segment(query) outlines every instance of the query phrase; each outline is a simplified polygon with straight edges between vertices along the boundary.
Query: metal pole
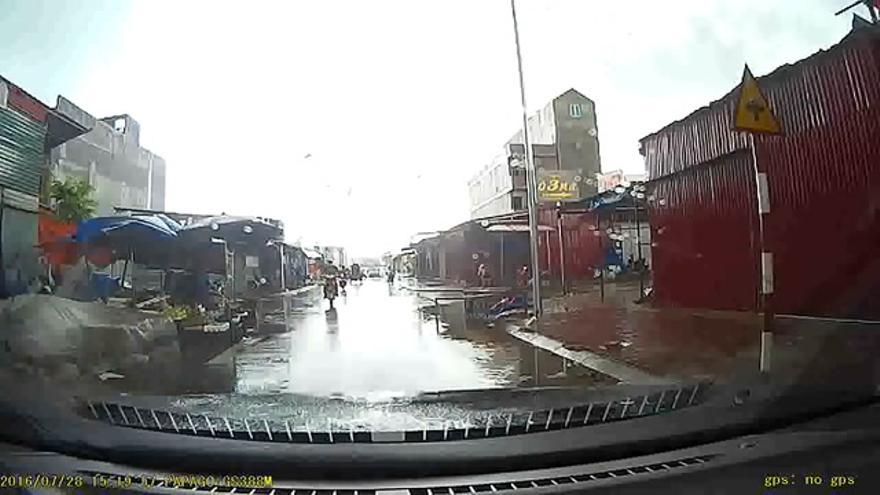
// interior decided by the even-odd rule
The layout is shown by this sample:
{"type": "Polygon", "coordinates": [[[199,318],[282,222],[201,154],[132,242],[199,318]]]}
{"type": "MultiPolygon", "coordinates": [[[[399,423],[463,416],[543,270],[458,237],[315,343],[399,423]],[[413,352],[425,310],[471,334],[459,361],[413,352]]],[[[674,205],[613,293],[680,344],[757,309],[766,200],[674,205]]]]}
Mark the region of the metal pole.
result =
{"type": "Polygon", "coordinates": [[[533,347],[534,365],[535,380],[534,385],[537,386],[539,385],[539,379],[540,375],[539,366],[539,355],[538,346],[533,347]]]}
{"type": "Polygon", "coordinates": [[[500,245],[499,268],[498,279],[500,283],[501,281],[501,285],[504,285],[504,273],[505,275],[504,268],[504,232],[500,232],[500,245]]]}
{"type": "Polygon", "coordinates": [[[120,282],[122,287],[124,287],[130,261],[133,257],[133,253],[130,248],[128,254],[125,260],[122,273],[120,282]]]}
{"type": "MultiPolygon", "coordinates": [[[[637,197],[634,197],[635,201],[634,203],[636,207],[635,212],[635,219],[637,243],[637,254],[640,266],[639,273],[640,294],[639,299],[644,298],[644,264],[642,256],[642,251],[640,231],[641,231],[639,214],[639,206],[640,204],[637,197]]],[[[635,194],[639,194],[637,190],[635,194]]]]}
{"type": "Polygon", "coordinates": [[[562,220],[562,207],[561,202],[557,202],[556,206],[557,210],[557,228],[559,248],[560,278],[562,293],[564,296],[566,293],[566,275],[565,271],[564,240],[562,220]]]}
{"type": "Polygon", "coordinates": [[[255,333],[259,334],[260,332],[262,312],[262,299],[258,293],[255,308],[255,333]]]}
{"type": "Polygon", "coordinates": [[[280,258],[280,279],[281,287],[282,307],[283,311],[285,328],[288,328],[290,311],[289,310],[289,304],[286,283],[286,259],[284,251],[284,243],[278,243],[280,258]]]}
{"type": "Polygon", "coordinates": [[[518,25],[515,4],[515,0],[511,0],[511,10],[515,39],[523,122],[523,141],[527,172],[527,179],[528,213],[530,233],[530,256],[532,268],[532,296],[534,300],[534,313],[537,318],[542,314],[542,304],[540,292],[540,280],[538,252],[538,212],[535,170],[528,130],[528,112],[524,84],[523,67],[520,44],[518,25]]]}
{"type": "Polygon", "coordinates": [[[546,260],[548,268],[548,273],[552,264],[552,253],[550,247],[550,232],[548,229],[545,233],[545,243],[547,258],[546,260]]]}
{"type": "Polygon", "coordinates": [[[771,302],[773,290],[773,254],[767,249],[764,228],[764,216],[769,213],[770,209],[768,184],[766,174],[759,171],[754,135],[750,133],[749,138],[753,168],[755,177],[758,220],[758,239],[760,254],[759,311],[763,313],[761,338],[760,361],[759,366],[761,372],[770,372],[773,337],[774,317],[771,302]]]}
{"type": "Polygon", "coordinates": [[[601,228],[601,213],[597,213],[597,231],[599,235],[600,257],[600,296],[601,302],[604,302],[605,294],[604,278],[606,254],[604,250],[604,246],[603,237],[604,233],[601,228]]]}
{"type": "Polygon", "coordinates": [[[280,280],[281,288],[282,292],[286,292],[287,288],[286,287],[286,277],[285,270],[286,266],[284,252],[284,247],[283,243],[278,243],[280,258],[280,280]]]}
{"type": "Polygon", "coordinates": [[[834,15],[839,15],[853,8],[862,3],[868,4],[869,3],[864,0],[856,0],[847,6],[837,11],[834,15]]]}
{"type": "Polygon", "coordinates": [[[440,309],[439,298],[435,298],[434,303],[435,301],[435,312],[436,310],[435,318],[436,330],[439,334],[440,328],[440,309]]]}

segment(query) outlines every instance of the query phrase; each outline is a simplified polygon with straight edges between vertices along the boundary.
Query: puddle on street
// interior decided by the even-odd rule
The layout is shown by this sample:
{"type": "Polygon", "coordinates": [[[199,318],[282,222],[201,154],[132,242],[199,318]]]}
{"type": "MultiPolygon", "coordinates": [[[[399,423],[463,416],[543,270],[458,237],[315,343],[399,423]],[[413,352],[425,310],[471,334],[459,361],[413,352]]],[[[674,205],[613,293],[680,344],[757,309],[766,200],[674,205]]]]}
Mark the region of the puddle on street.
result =
{"type": "Polygon", "coordinates": [[[437,306],[407,290],[390,287],[381,281],[366,281],[348,286],[347,295],[337,299],[335,311],[329,311],[327,301],[292,309],[288,320],[290,331],[251,338],[207,365],[191,365],[181,369],[176,380],[143,384],[128,392],[161,395],[190,394],[228,394],[245,395],[292,394],[376,401],[412,396],[425,392],[511,387],[594,385],[613,384],[615,380],[513,338],[500,327],[488,328],[483,322],[467,321],[460,301],[441,303],[439,320],[435,317],[437,306]]]}

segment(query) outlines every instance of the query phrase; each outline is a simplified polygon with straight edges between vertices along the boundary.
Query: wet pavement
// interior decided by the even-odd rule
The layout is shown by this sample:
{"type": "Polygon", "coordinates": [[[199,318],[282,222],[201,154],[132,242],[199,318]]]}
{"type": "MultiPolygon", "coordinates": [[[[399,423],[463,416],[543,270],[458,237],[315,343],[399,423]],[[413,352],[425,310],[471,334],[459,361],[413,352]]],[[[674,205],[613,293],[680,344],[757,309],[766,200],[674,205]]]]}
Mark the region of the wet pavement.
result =
{"type": "MultiPolygon", "coordinates": [[[[101,383],[100,389],[83,390],[146,407],[218,417],[287,420],[308,425],[318,417],[346,424],[346,428],[410,429],[427,422],[465,423],[480,415],[487,422],[516,410],[536,410],[550,405],[548,393],[559,393],[563,407],[573,393],[590,402],[603,394],[619,394],[634,386],[648,386],[656,380],[626,379],[606,368],[606,375],[582,365],[577,357],[586,350],[603,359],[640,370],[653,377],[671,378],[670,387],[694,378],[724,381],[756,369],[760,319],[745,313],[660,309],[634,304],[625,287],[610,288],[604,303],[591,294],[555,299],[545,306],[547,312],[529,338],[510,336],[510,325],[500,323],[493,328],[466,318],[462,301],[438,288],[390,286],[382,280],[368,280],[350,287],[336,302],[336,311],[328,311],[328,301],[314,298],[296,298],[284,325],[270,325],[205,364],[190,362],[168,368],[147,367],[147,372],[101,383]],[[557,342],[554,353],[538,348],[533,337],[557,342]],[[438,293],[448,300],[437,301],[438,293]]],[[[773,369],[797,369],[820,378],[879,380],[880,326],[781,318],[773,369]]]]}
{"type": "MultiPolygon", "coordinates": [[[[604,303],[596,291],[555,299],[538,325],[538,333],[556,341],[568,349],[588,351],[643,371],[654,376],[678,379],[708,379],[725,381],[758,370],[762,323],[758,314],[742,312],[663,308],[633,303],[638,297],[638,288],[633,284],[609,284],[604,303]]],[[[876,357],[880,351],[880,323],[784,316],[777,316],[771,370],[798,375],[821,381],[836,379],[858,380],[876,373],[880,374],[876,357]]]]}
{"type": "Polygon", "coordinates": [[[260,396],[284,394],[357,400],[379,401],[409,397],[428,392],[540,386],[582,386],[618,383],[614,379],[512,338],[501,328],[487,328],[483,323],[466,320],[461,301],[445,301],[438,307],[434,302],[398,284],[392,288],[385,281],[368,280],[349,286],[345,295],[336,300],[333,312],[325,299],[294,305],[288,316],[288,331],[249,338],[205,365],[189,367],[173,381],[119,384],[116,389],[139,394],[222,394],[260,396]]]}

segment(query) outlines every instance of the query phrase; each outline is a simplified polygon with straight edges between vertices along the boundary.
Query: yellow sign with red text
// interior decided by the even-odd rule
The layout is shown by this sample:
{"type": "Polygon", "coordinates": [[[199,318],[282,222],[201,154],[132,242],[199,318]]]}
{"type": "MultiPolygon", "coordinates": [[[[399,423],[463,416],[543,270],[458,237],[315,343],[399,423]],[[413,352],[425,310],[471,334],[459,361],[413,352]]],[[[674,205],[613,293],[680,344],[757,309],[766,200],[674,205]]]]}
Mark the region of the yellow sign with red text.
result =
{"type": "Polygon", "coordinates": [[[542,168],[537,170],[537,186],[538,198],[540,202],[575,201],[581,199],[579,186],[582,181],[582,177],[579,171],[571,170],[546,170],[542,168]]]}

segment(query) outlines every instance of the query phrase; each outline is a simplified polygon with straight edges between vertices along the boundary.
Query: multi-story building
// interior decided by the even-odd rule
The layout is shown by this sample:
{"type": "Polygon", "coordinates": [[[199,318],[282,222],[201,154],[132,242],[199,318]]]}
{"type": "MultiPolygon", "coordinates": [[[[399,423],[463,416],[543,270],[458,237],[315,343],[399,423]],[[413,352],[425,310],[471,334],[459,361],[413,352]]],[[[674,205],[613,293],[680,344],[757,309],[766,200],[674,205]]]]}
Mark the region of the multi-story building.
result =
{"type": "MultiPolygon", "coordinates": [[[[493,160],[468,182],[469,191],[471,218],[481,218],[509,213],[527,208],[527,196],[525,168],[521,164],[524,145],[508,143],[503,151],[498,153],[493,160]]],[[[554,146],[546,144],[533,144],[532,148],[536,166],[555,170],[558,166],[554,146]]]]}
{"type": "MultiPolygon", "coordinates": [[[[528,120],[530,140],[536,168],[577,170],[585,179],[581,186],[581,195],[588,196],[597,193],[595,176],[601,171],[598,135],[594,102],[574,89],[570,89],[552,100],[528,120]]],[[[497,156],[468,182],[472,219],[522,210],[527,207],[524,170],[518,163],[523,151],[522,129],[511,137],[497,156]]]]}
{"type": "Polygon", "coordinates": [[[165,160],[159,156],[140,146],[140,125],[128,115],[119,115],[94,120],[94,127],[87,133],[52,149],[51,162],[54,176],[60,179],[77,176],[94,186],[97,203],[96,215],[114,215],[114,207],[165,210],[165,160]]]}

